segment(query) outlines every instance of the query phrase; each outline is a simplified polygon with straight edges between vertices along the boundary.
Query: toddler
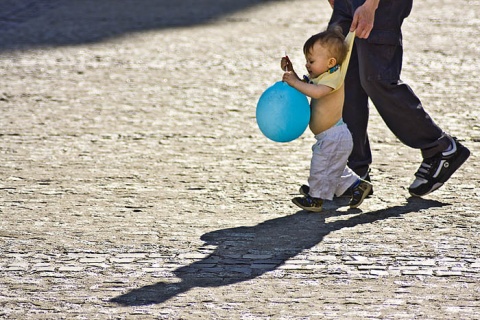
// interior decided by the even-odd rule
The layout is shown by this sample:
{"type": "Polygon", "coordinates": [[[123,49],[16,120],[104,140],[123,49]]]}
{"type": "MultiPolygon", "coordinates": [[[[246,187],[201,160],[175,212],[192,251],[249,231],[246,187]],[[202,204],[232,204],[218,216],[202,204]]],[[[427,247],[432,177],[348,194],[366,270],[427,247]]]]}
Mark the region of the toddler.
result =
{"type": "Polygon", "coordinates": [[[346,165],[353,146],[351,133],[342,119],[342,115],[344,100],[344,80],[355,36],[355,32],[350,32],[345,39],[339,26],[314,35],[308,39],[304,45],[303,51],[306,59],[306,67],[308,75],[301,79],[297,75],[289,58],[286,56],[281,59],[281,67],[285,72],[282,80],[311,98],[311,116],[309,125],[310,129],[315,136],[316,142],[312,148],[313,154],[311,159],[310,172],[308,180],[309,186],[304,185],[299,189],[303,197],[297,197],[292,200],[294,204],[307,211],[318,212],[322,210],[323,200],[332,200],[334,195],[339,196],[351,188],[352,194],[349,205],[352,209],[358,207],[368,195],[372,187],[370,182],[363,180],[346,165]]]}

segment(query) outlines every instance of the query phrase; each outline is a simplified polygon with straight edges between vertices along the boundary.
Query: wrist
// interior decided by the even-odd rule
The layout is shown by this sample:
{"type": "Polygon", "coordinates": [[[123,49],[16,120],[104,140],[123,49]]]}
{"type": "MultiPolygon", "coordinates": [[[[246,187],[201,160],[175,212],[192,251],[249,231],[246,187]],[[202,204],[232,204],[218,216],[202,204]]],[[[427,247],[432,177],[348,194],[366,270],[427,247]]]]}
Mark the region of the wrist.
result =
{"type": "Polygon", "coordinates": [[[365,5],[373,9],[374,10],[376,10],[378,7],[380,0],[366,0],[364,4],[365,5]]]}

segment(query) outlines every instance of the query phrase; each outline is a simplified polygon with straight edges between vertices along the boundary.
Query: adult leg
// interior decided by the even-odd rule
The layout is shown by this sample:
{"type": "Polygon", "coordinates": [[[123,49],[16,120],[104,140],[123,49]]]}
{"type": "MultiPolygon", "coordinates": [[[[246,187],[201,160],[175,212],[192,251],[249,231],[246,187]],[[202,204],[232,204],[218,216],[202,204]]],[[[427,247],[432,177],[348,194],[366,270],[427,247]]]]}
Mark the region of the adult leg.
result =
{"type": "MultiPolygon", "coordinates": [[[[367,131],[369,115],[368,97],[360,82],[359,65],[356,44],[354,44],[345,81],[345,100],[343,110],[343,118],[349,129],[352,135],[353,141],[353,148],[348,160],[348,166],[357,174],[364,179],[369,172],[369,166],[372,162],[372,158],[367,131]]],[[[341,26],[345,34],[348,33],[352,20],[354,10],[352,1],[348,0],[336,0],[331,19],[328,25],[337,25],[341,26]]]]}
{"type": "Polygon", "coordinates": [[[372,162],[372,155],[369,142],[367,129],[368,127],[369,113],[368,96],[360,83],[359,65],[356,46],[354,45],[348,70],[345,79],[345,98],[343,110],[343,118],[349,129],[352,135],[353,143],[353,148],[348,160],[348,165],[355,173],[364,178],[368,175],[369,167],[372,162]]]}
{"type": "Polygon", "coordinates": [[[413,148],[421,149],[424,157],[430,157],[442,151],[450,145],[450,140],[425,111],[420,101],[411,88],[400,80],[403,55],[401,28],[403,21],[411,10],[412,0],[407,0],[401,1],[381,1],[377,10],[374,28],[368,39],[356,39],[359,64],[359,71],[361,84],[372,101],[388,127],[403,143],[413,148]]]}

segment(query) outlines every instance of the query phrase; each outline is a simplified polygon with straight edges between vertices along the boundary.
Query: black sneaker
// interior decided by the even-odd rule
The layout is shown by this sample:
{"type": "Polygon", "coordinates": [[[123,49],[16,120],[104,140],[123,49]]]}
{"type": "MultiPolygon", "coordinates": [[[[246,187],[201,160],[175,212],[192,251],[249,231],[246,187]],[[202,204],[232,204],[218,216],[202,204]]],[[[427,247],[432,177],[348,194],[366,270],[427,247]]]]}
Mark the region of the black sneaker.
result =
{"type": "Polygon", "coordinates": [[[314,198],[307,195],[308,196],[302,197],[297,197],[293,199],[292,200],[293,203],[299,207],[305,210],[314,212],[318,212],[322,211],[322,208],[323,200],[319,198],[314,198]]]}
{"type": "MultiPolygon", "coordinates": [[[[344,197],[351,198],[353,194],[353,188],[350,188],[346,190],[340,197],[344,197]]],[[[366,181],[371,182],[371,179],[369,175],[370,171],[370,168],[365,175],[360,177],[361,179],[366,181]]],[[[373,194],[373,186],[372,186],[367,196],[368,197],[372,196],[373,194]]]]}
{"type": "Polygon", "coordinates": [[[352,196],[350,201],[349,204],[350,208],[356,208],[361,205],[364,200],[369,194],[372,188],[372,187],[371,183],[365,180],[360,180],[360,183],[356,186],[352,188],[351,187],[352,192],[352,196]]]}
{"type": "Polygon", "coordinates": [[[409,193],[413,196],[421,197],[430,193],[441,187],[451,176],[467,159],[470,155],[469,149],[464,146],[455,138],[453,138],[452,143],[453,148],[449,151],[445,151],[431,158],[424,159],[419,168],[415,174],[416,178],[409,188],[409,193]]]}

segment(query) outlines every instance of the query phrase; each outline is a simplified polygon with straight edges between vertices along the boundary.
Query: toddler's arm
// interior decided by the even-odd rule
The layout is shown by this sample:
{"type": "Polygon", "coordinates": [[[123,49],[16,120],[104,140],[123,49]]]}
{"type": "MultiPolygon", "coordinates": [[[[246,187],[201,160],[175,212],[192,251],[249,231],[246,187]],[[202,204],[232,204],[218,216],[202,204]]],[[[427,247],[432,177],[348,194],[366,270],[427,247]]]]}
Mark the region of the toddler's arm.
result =
{"type": "Polygon", "coordinates": [[[286,71],[283,76],[283,81],[288,83],[288,84],[304,94],[314,99],[318,99],[332,92],[334,88],[324,85],[320,85],[305,82],[298,78],[298,76],[292,71],[286,71]]]}

